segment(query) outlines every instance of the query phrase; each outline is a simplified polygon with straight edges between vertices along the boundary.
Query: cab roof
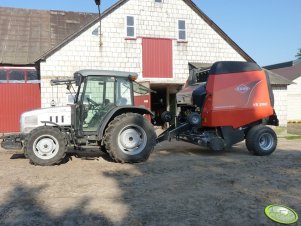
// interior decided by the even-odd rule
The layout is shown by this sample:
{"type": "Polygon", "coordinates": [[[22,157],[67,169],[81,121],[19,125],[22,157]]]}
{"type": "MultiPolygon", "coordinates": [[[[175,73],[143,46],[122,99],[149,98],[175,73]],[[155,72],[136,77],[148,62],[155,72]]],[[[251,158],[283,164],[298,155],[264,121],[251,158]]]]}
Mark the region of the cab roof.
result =
{"type": "Polygon", "coordinates": [[[111,70],[98,70],[90,69],[86,69],[84,70],[80,70],[74,73],[74,75],[79,74],[81,74],[83,76],[108,76],[121,77],[128,78],[129,75],[136,75],[134,76],[138,77],[138,74],[134,72],[115,71],[111,70]]]}

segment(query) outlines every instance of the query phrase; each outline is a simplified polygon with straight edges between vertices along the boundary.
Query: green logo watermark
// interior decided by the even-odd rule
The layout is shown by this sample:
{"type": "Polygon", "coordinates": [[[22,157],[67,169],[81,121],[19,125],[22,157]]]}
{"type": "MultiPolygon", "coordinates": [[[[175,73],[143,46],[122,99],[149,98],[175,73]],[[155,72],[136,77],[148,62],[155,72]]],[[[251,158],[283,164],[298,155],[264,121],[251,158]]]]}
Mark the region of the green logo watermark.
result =
{"type": "Polygon", "coordinates": [[[296,212],[292,209],[288,207],[280,205],[270,205],[265,208],[265,213],[267,216],[269,218],[274,221],[278,223],[285,224],[292,224],[297,222],[298,220],[298,216],[296,212]]]}

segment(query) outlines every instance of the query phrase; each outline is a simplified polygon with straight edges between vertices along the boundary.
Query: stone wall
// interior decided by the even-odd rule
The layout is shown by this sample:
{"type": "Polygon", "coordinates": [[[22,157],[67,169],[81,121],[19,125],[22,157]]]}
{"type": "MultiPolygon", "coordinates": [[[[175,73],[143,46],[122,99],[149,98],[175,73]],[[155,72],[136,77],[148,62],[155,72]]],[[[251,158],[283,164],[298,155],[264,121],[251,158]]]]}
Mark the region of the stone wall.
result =
{"type": "Polygon", "coordinates": [[[301,76],[293,81],[296,84],[289,85],[288,88],[288,120],[291,121],[301,121],[301,76]]]}
{"type": "Polygon", "coordinates": [[[287,127],[287,110],[288,106],[287,104],[288,102],[287,87],[282,85],[282,86],[273,85],[272,88],[273,89],[275,105],[274,106],[277,116],[279,120],[279,126],[287,127]]]}

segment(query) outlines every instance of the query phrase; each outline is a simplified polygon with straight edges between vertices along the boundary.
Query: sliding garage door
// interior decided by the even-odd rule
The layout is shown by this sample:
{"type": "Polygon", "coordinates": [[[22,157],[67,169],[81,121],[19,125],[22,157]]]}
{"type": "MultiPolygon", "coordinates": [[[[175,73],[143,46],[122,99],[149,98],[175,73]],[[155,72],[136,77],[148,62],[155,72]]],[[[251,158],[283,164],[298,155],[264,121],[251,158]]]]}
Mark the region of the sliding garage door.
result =
{"type": "Polygon", "coordinates": [[[0,69],[0,133],[20,132],[20,116],[23,112],[35,109],[41,107],[40,82],[38,78],[36,70],[33,68],[10,68],[4,67],[0,69]]]}

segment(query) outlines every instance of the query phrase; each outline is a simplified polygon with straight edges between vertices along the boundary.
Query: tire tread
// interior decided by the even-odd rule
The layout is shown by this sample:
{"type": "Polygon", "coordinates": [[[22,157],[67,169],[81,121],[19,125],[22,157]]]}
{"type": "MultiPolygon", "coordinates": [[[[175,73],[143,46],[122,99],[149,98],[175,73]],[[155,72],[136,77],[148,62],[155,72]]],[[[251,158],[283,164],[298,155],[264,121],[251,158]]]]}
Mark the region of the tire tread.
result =
{"type": "Polygon", "coordinates": [[[275,151],[277,144],[277,136],[275,132],[269,127],[268,127],[261,124],[259,125],[257,125],[251,128],[247,135],[246,139],[246,143],[247,149],[255,155],[262,156],[269,155],[275,151]],[[274,140],[274,144],[270,150],[268,151],[261,150],[258,143],[260,141],[258,140],[261,133],[264,133],[262,132],[267,132],[271,134],[273,136],[274,140]]]}

